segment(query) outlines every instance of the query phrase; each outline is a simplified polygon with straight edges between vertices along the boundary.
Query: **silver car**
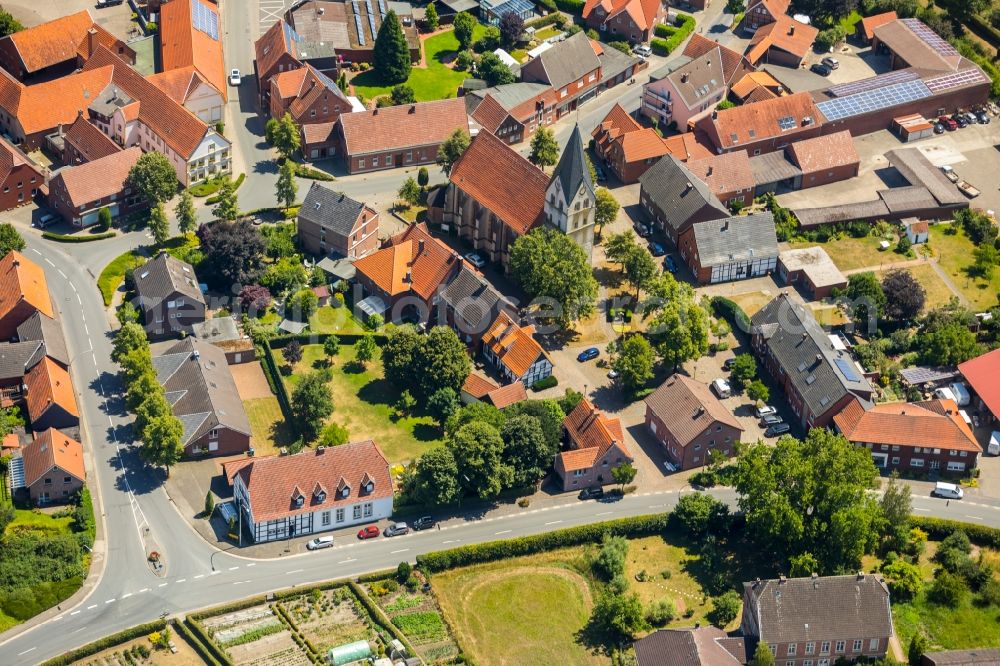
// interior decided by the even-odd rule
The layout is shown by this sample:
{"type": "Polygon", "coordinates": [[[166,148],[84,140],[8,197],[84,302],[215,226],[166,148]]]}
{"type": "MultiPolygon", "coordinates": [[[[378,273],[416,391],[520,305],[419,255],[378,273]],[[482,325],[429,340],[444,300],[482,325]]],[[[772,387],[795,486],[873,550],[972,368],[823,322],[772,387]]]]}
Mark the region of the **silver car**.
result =
{"type": "Polygon", "coordinates": [[[408,534],[410,530],[409,526],[404,522],[398,522],[391,525],[384,530],[383,534],[387,537],[389,537],[408,534]]]}

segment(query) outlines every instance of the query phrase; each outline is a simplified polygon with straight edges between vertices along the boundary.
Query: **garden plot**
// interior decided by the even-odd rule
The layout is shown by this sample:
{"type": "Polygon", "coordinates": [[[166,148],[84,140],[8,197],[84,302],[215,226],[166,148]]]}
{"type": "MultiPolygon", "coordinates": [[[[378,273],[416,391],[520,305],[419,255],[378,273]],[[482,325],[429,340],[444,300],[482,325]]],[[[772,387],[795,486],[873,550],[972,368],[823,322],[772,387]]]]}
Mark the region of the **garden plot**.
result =
{"type": "Polygon", "coordinates": [[[323,591],[315,590],[308,595],[283,601],[282,605],[287,615],[297,627],[302,636],[313,645],[319,654],[325,655],[330,648],[361,640],[370,641],[375,638],[375,631],[369,626],[366,614],[358,606],[358,601],[347,586],[323,591]]]}
{"type": "Polygon", "coordinates": [[[430,592],[421,592],[418,584],[411,587],[399,585],[393,578],[367,584],[367,591],[395,625],[407,636],[419,654],[429,663],[455,656],[459,653],[459,649],[444,622],[436,600],[430,592]]]}
{"type": "Polygon", "coordinates": [[[268,606],[261,605],[206,619],[203,622],[206,630],[215,642],[229,654],[235,664],[239,666],[277,666],[287,664],[304,666],[310,663],[308,657],[292,639],[290,630],[268,606]]]}
{"type": "Polygon", "coordinates": [[[204,662],[186,640],[174,633],[171,637],[177,649],[176,654],[166,649],[157,649],[151,643],[148,637],[142,637],[134,640],[111,648],[73,663],[72,666],[202,666],[204,662]]]}

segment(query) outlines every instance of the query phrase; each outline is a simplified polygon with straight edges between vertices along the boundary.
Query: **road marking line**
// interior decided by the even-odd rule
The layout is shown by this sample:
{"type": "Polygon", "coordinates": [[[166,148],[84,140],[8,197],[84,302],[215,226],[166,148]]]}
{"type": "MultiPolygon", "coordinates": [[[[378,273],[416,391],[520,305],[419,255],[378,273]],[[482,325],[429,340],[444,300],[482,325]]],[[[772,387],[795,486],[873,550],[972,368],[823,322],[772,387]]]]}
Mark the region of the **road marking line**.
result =
{"type": "Polygon", "coordinates": [[[930,512],[930,509],[915,507],[914,510],[917,511],[926,512],[930,512]]]}
{"type": "Polygon", "coordinates": [[[461,541],[459,540],[446,540],[441,543],[445,544],[454,543],[461,541]]]}
{"type": "Polygon", "coordinates": [[[71,289],[75,292],[77,291],[77,289],[74,282],[73,284],[71,281],[70,285],[71,289]]]}
{"type": "Polygon", "coordinates": [[[82,300],[78,292],[76,294],[77,301],[78,299],[78,304],[82,305],[82,300]]]}
{"type": "Polygon", "coordinates": [[[256,563],[251,563],[246,565],[247,567],[251,567],[256,566],[256,563]]]}
{"type": "Polygon", "coordinates": [[[411,549],[405,548],[407,549],[403,549],[392,551],[391,550],[390,554],[397,554],[405,552],[407,552],[411,549]]]}
{"type": "Polygon", "coordinates": [[[117,600],[114,598],[107,600],[103,603],[108,604],[113,603],[117,600]]]}
{"type": "Polygon", "coordinates": [[[87,610],[89,610],[97,608],[97,605],[95,604],[87,607],[87,610]]]}
{"type": "Polygon", "coordinates": [[[84,630],[88,628],[89,627],[85,626],[70,632],[74,634],[84,630]]]}
{"type": "Polygon", "coordinates": [[[344,564],[356,561],[356,558],[350,558],[352,559],[348,559],[338,562],[338,564],[344,564]]]}
{"type": "Polygon", "coordinates": [[[21,656],[31,652],[38,648],[36,646],[26,650],[19,653],[18,652],[18,656],[21,656]]]}
{"type": "Polygon", "coordinates": [[[285,572],[287,574],[285,575],[290,575],[302,572],[305,570],[303,569],[295,569],[297,570],[293,570],[285,572]]]}
{"type": "Polygon", "coordinates": [[[504,530],[502,531],[496,532],[495,535],[499,535],[509,533],[513,531],[511,530],[504,530]]]}
{"type": "Polygon", "coordinates": [[[214,570],[209,574],[210,576],[219,575],[221,572],[217,570],[214,570]]]}
{"type": "Polygon", "coordinates": [[[168,585],[168,583],[166,582],[162,583],[157,586],[161,588],[168,585]]]}
{"type": "Polygon", "coordinates": [[[602,512],[594,515],[599,516],[609,515],[613,513],[612,511],[605,511],[607,512],[602,512]]]}
{"type": "Polygon", "coordinates": [[[666,504],[652,504],[654,505],[649,505],[649,508],[661,508],[666,506],[666,504]]]}
{"type": "Polygon", "coordinates": [[[143,589],[139,590],[139,593],[142,593],[150,591],[150,588],[141,588],[143,589]]]}
{"type": "Polygon", "coordinates": [[[55,267],[55,265],[48,257],[44,258],[45,262],[49,264],[50,266],[55,267]]]}
{"type": "Polygon", "coordinates": [[[231,568],[230,566],[228,570],[231,571],[239,569],[239,566],[232,566],[231,568]]]}
{"type": "Polygon", "coordinates": [[[75,615],[81,612],[82,611],[78,610],[70,613],[71,616],[75,615]]]}
{"type": "Polygon", "coordinates": [[[206,575],[202,574],[201,574],[194,576],[194,578],[195,580],[203,578],[206,575]]]}
{"type": "Polygon", "coordinates": [[[983,518],[978,516],[968,515],[968,514],[964,517],[973,519],[976,520],[983,520],[983,518]]]}
{"type": "Polygon", "coordinates": [[[61,616],[57,616],[51,621],[57,621],[63,619],[64,616],[60,615],[61,616]]]}
{"type": "Polygon", "coordinates": [[[555,521],[551,521],[544,524],[545,526],[557,524],[564,522],[561,520],[557,520],[555,521]]]}
{"type": "Polygon", "coordinates": [[[123,599],[131,597],[133,593],[125,593],[127,594],[123,594],[121,598],[123,599]]]}
{"type": "Polygon", "coordinates": [[[57,271],[64,280],[68,280],[68,278],[66,274],[64,273],[62,269],[57,269],[57,271]]]}
{"type": "Polygon", "coordinates": [[[187,579],[186,578],[182,578],[175,581],[175,582],[179,584],[180,583],[186,582],[187,579]]]}

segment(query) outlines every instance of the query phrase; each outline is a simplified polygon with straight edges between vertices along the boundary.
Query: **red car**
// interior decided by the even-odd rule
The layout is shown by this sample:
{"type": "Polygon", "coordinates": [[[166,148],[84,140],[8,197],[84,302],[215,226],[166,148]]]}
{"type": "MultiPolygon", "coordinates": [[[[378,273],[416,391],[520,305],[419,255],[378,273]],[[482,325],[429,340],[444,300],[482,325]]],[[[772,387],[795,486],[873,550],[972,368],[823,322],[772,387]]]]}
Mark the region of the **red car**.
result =
{"type": "Polygon", "coordinates": [[[941,123],[945,127],[947,131],[954,131],[958,129],[958,123],[953,119],[947,116],[940,116],[937,122],[941,123]]]}
{"type": "Polygon", "coordinates": [[[379,528],[375,525],[370,525],[360,530],[357,535],[359,539],[367,539],[377,537],[379,536],[380,532],[379,528]]]}

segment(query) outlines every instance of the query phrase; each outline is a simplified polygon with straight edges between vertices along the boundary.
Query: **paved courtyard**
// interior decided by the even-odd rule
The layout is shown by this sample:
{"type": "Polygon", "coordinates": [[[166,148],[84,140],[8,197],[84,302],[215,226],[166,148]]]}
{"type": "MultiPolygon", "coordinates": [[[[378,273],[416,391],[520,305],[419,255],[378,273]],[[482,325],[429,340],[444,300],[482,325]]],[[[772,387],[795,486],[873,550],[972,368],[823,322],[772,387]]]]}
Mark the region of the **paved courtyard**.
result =
{"type": "Polygon", "coordinates": [[[67,0],[39,2],[33,2],[29,0],[16,0],[3,3],[3,9],[11,14],[26,27],[32,27],[86,9],[98,24],[117,36],[125,40],[141,36],[141,32],[131,17],[132,11],[128,3],[104,8],[97,8],[94,0],[67,0]]]}

